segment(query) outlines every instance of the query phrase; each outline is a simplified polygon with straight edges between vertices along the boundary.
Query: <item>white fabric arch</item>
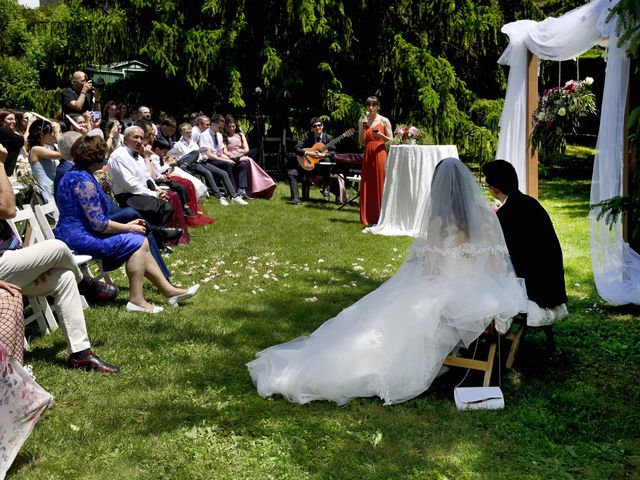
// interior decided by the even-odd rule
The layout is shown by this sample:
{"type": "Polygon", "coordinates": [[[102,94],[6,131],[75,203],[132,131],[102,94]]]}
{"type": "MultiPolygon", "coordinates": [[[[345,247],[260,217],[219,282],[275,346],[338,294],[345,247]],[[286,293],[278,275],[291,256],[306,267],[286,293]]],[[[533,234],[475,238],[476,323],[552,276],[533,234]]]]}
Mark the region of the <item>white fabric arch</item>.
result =
{"type": "MultiPolygon", "coordinates": [[[[596,44],[608,38],[608,59],[591,191],[590,203],[596,203],[622,194],[623,155],[625,138],[624,116],[627,94],[630,62],[623,48],[617,47],[618,39],[615,29],[616,18],[606,21],[610,9],[619,0],[595,0],[558,18],[548,18],[541,22],[522,20],[503,25],[502,31],[509,36],[511,42],[497,62],[510,66],[505,103],[500,122],[500,133],[496,158],[504,159],[514,164],[520,181],[520,189],[526,192],[527,178],[526,173],[527,151],[526,122],[530,121],[526,114],[527,86],[527,50],[542,59],[560,61],[574,59],[596,44]]],[[[597,210],[590,213],[592,262],[597,289],[602,298],[614,305],[633,303],[640,304],[640,256],[622,239],[622,225],[618,220],[611,229],[603,220],[596,221],[597,210]]]]}

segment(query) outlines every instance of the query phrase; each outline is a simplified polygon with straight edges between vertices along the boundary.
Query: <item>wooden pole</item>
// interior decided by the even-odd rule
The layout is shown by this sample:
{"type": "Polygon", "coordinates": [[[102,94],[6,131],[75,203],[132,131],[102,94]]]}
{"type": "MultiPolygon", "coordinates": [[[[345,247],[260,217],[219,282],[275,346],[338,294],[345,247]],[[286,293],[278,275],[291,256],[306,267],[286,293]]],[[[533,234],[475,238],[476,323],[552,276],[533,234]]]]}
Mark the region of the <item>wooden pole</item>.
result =
{"type": "Polygon", "coordinates": [[[529,140],[533,129],[532,118],[533,113],[538,105],[538,58],[530,52],[528,52],[527,100],[527,106],[526,111],[527,119],[526,126],[527,142],[526,146],[527,150],[527,167],[526,171],[527,177],[527,194],[535,198],[538,198],[538,152],[531,154],[531,146],[529,140]]]}

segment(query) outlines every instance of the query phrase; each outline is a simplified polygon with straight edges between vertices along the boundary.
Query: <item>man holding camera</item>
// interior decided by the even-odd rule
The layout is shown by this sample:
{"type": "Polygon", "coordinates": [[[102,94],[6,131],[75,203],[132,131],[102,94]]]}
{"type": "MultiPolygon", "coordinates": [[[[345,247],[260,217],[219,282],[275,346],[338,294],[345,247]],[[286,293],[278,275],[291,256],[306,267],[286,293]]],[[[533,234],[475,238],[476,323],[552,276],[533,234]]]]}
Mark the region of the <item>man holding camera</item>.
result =
{"type": "Polygon", "coordinates": [[[88,78],[87,74],[81,71],[75,71],[72,77],[72,86],[66,88],[62,91],[61,98],[63,116],[63,120],[67,125],[68,121],[66,115],[82,113],[89,111],[99,110],[99,106],[92,80],[88,78]]]}

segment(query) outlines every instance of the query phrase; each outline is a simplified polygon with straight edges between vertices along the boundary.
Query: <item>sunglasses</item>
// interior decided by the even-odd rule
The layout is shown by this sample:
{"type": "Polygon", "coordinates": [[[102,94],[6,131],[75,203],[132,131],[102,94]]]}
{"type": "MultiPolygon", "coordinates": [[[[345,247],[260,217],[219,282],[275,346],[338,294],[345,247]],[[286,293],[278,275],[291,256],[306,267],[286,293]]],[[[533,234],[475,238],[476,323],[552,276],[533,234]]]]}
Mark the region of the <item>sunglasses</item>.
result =
{"type": "Polygon", "coordinates": [[[315,128],[321,127],[324,125],[321,123],[315,123],[317,124],[313,124],[312,127],[315,128]]]}

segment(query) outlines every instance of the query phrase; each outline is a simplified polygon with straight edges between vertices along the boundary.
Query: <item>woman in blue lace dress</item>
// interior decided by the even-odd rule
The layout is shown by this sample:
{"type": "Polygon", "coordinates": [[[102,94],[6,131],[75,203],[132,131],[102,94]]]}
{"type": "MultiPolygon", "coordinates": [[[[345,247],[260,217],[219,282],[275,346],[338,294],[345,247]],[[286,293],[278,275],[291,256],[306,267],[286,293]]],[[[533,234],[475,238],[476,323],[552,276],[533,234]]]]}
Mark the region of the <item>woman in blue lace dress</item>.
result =
{"type": "Polygon", "coordinates": [[[176,287],[165,278],[149,250],[149,245],[145,235],[145,221],[138,219],[123,224],[109,219],[107,198],[92,174],[103,165],[108,147],[105,141],[99,137],[84,137],[78,139],[70,149],[75,165],[61,180],[56,191],[56,202],[60,213],[60,217],[55,231],[56,237],[62,240],[78,254],[87,254],[102,260],[103,267],[107,272],[114,269],[125,263],[130,286],[130,293],[127,311],[157,313],[163,311],[162,307],[155,306],[146,301],[143,295],[142,285],[144,277],[148,278],[166,298],[170,305],[176,305],[179,301],[189,298],[195,294],[199,285],[194,285],[189,290],[176,287]]]}

